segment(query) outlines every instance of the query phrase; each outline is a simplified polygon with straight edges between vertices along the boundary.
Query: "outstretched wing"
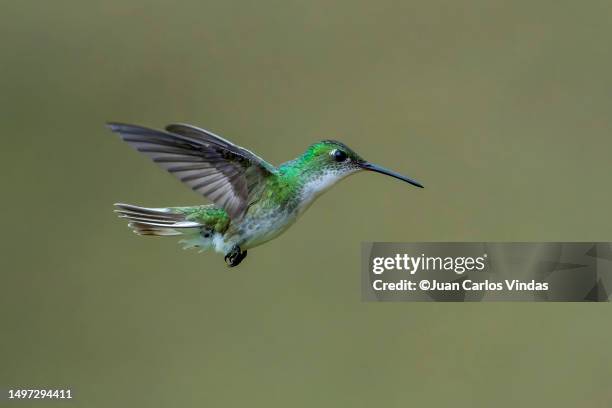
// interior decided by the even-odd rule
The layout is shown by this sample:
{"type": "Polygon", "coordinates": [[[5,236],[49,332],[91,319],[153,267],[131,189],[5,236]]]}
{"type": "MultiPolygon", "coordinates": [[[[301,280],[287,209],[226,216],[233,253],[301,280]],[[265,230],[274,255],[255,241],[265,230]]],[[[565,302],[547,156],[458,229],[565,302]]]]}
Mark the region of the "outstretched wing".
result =
{"type": "Polygon", "coordinates": [[[251,202],[257,200],[264,184],[264,179],[275,172],[275,168],[253,153],[222,138],[208,131],[184,124],[173,124],[166,127],[166,131],[159,131],[139,126],[117,123],[108,123],[109,128],[137,150],[143,153],[182,181],[226,211],[232,219],[240,219],[251,202]]]}

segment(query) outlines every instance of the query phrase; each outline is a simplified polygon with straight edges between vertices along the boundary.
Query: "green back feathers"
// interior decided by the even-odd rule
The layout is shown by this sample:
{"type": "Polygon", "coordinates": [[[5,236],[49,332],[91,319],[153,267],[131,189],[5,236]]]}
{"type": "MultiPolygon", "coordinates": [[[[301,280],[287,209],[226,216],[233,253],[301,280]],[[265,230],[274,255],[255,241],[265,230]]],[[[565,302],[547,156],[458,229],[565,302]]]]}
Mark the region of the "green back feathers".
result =
{"type": "Polygon", "coordinates": [[[212,229],[216,232],[222,233],[226,231],[230,222],[230,217],[224,209],[216,207],[213,205],[201,205],[203,206],[185,207],[178,207],[173,209],[185,216],[185,220],[197,222],[202,224],[212,229]]]}

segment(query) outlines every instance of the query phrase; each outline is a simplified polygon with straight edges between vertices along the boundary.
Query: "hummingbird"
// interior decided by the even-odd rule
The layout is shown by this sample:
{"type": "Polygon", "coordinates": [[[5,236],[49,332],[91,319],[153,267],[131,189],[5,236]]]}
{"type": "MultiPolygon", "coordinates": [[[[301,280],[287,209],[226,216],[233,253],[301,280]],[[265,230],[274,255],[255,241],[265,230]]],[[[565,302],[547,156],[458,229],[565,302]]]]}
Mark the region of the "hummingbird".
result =
{"type": "Polygon", "coordinates": [[[410,178],[367,161],[343,143],[333,140],[322,140],[311,145],[298,157],[275,167],[252,152],[206,130],[187,124],[169,124],[163,131],[122,123],[107,123],[108,128],[119,135],[121,139],[171,173],[196,192],[210,200],[213,204],[181,207],[151,208],[121,203],[115,204],[117,214],[129,222],[128,226],[139,236],[181,236],[185,248],[198,248],[202,251],[211,249],[224,255],[225,262],[230,267],[235,267],[247,256],[247,250],[276,238],[297,220],[317,197],[343,178],[361,171],[370,171],[387,175],[421,188],[422,184],[410,178]]]}

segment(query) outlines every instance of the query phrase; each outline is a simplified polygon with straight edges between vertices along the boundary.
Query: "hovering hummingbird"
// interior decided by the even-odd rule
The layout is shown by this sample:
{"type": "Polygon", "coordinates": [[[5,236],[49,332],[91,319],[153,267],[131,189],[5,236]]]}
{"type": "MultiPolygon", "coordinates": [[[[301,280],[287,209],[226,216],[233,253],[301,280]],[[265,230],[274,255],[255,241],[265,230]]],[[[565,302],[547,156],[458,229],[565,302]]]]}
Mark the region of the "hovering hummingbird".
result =
{"type": "Polygon", "coordinates": [[[364,170],[385,174],[422,188],[421,184],[414,180],[369,162],[339,141],[325,140],[313,144],[299,157],[275,167],[253,153],[206,130],[185,124],[170,124],[162,131],[129,124],[109,123],[108,127],[138,151],[143,153],[215,204],[184,207],[146,208],[117,202],[115,212],[129,221],[129,225],[138,235],[169,236],[183,235],[185,248],[213,249],[225,255],[227,265],[234,268],[247,256],[247,251],[280,235],[307,209],[318,196],[340,180],[354,173],[364,170]]]}

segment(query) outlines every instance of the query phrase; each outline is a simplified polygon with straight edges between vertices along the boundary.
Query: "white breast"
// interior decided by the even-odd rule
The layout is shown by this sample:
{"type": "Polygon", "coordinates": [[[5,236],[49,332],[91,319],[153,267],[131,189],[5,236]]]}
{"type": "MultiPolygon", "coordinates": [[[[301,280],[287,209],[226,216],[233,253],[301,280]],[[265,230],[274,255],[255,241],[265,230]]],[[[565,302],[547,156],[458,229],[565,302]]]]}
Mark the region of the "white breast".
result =
{"type": "Polygon", "coordinates": [[[301,195],[301,201],[299,211],[301,213],[309,207],[317,197],[327,190],[346,175],[339,174],[335,172],[326,172],[315,178],[310,179],[302,188],[301,195]]]}
{"type": "Polygon", "coordinates": [[[321,194],[332,186],[344,176],[335,172],[327,172],[322,174],[318,177],[310,180],[306,183],[302,189],[302,197],[307,198],[311,196],[315,196],[313,198],[321,194]]]}

